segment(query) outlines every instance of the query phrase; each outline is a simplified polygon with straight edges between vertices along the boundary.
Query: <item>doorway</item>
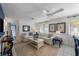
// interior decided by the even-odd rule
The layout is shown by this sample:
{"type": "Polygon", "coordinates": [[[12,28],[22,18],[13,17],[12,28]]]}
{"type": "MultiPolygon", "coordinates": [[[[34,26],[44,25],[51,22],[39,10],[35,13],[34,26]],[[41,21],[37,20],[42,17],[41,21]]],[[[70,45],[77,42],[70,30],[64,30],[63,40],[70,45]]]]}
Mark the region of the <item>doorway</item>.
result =
{"type": "Polygon", "coordinates": [[[11,34],[14,39],[16,38],[16,25],[12,25],[10,26],[11,28],[11,34]]]}

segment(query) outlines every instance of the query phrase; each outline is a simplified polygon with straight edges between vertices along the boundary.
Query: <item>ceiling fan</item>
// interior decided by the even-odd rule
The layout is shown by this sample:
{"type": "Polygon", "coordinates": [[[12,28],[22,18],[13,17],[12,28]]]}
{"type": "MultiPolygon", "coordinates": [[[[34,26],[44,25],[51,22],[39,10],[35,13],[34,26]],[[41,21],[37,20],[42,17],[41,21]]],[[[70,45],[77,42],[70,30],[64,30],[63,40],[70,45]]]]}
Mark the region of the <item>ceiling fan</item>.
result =
{"type": "MultiPolygon", "coordinates": [[[[62,8],[59,9],[53,12],[51,12],[48,10],[43,10],[43,14],[42,15],[46,17],[47,19],[47,17],[52,16],[60,12],[64,11],[64,9],[62,8]]],[[[33,17],[30,19],[34,20],[36,18],[33,17]]]]}
{"type": "Polygon", "coordinates": [[[50,11],[48,10],[43,10],[44,15],[47,16],[52,16],[60,12],[65,11],[63,10],[65,9],[61,8],[55,11],[50,13],[50,11]]]}

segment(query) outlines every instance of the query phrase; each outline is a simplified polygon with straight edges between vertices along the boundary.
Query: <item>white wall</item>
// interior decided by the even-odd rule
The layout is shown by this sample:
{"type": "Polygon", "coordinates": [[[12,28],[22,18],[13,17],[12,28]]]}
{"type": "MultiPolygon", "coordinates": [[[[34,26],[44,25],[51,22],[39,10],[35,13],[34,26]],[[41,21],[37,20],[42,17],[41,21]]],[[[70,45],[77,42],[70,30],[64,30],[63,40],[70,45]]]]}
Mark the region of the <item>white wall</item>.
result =
{"type": "MultiPolygon", "coordinates": [[[[74,17],[76,18],[71,17],[73,18],[63,18],[51,19],[50,21],[46,21],[37,23],[31,20],[20,20],[19,23],[19,27],[20,33],[23,33],[22,28],[23,25],[29,25],[31,29],[32,32],[34,30],[31,28],[36,28],[39,32],[41,27],[43,32],[44,31],[45,33],[49,33],[49,31],[50,30],[46,31],[45,32],[44,28],[48,28],[49,30],[49,28],[49,24],[58,23],[65,22],[66,24],[66,34],[71,34],[71,32],[73,32],[72,26],[73,27],[72,25],[71,27],[70,21],[72,20],[79,19],[79,17],[74,17]],[[44,25],[44,26],[43,27],[43,25],[44,25]]],[[[37,19],[37,21],[38,21],[38,20],[37,19]]]]}
{"type": "Polygon", "coordinates": [[[56,19],[53,19],[49,21],[42,22],[36,23],[32,21],[26,20],[20,20],[19,25],[20,33],[23,33],[22,28],[23,25],[30,25],[31,29],[31,32],[33,27],[35,27],[39,32],[40,30],[40,28],[48,28],[48,31],[46,31],[43,29],[41,30],[46,32],[44,33],[49,33],[49,24],[58,23],[65,22],[66,24],[66,34],[70,34],[70,26],[69,19],[65,18],[60,18],[56,19]],[[43,27],[43,25],[44,25],[44,26],[43,27]]]}
{"type": "MultiPolygon", "coordinates": [[[[48,27],[49,30],[49,26],[49,24],[58,23],[65,22],[66,24],[66,34],[69,34],[71,32],[69,31],[70,27],[69,29],[70,24],[71,23],[69,23],[67,18],[60,18],[56,19],[53,19],[49,21],[45,22],[43,22],[36,24],[39,31],[39,29],[42,25],[43,26],[44,23],[45,27],[48,27]],[[39,27],[38,28],[38,26],[39,26],[39,27]]],[[[48,29],[48,33],[49,31],[48,29]]]]}
{"type": "Polygon", "coordinates": [[[28,32],[23,32],[22,27],[24,25],[29,25],[30,26],[30,30],[31,32],[33,27],[34,29],[35,25],[34,26],[35,23],[29,20],[19,20],[19,32],[20,34],[25,33],[27,36],[28,34],[28,32]]]}
{"type": "Polygon", "coordinates": [[[4,21],[4,32],[8,31],[10,28],[9,23],[13,25],[16,25],[16,21],[14,19],[10,18],[5,18],[4,21]]]}

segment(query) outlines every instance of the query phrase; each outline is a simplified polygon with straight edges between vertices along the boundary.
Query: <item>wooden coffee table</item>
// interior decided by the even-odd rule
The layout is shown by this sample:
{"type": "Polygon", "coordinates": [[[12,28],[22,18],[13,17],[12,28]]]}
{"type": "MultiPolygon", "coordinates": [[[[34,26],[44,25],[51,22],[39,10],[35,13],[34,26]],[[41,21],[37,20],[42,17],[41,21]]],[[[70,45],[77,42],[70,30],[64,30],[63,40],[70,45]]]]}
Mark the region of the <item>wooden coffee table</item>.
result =
{"type": "Polygon", "coordinates": [[[44,46],[44,40],[43,39],[39,39],[39,38],[35,40],[34,39],[30,39],[31,41],[30,45],[34,47],[38,50],[43,46],[44,46]]]}

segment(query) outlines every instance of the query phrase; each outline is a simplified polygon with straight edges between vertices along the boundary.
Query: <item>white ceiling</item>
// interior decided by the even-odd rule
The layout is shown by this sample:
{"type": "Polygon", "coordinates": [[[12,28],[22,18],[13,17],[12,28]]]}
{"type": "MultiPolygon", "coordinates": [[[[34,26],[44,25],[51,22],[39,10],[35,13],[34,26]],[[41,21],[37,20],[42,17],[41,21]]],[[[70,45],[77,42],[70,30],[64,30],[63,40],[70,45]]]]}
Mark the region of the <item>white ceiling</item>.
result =
{"type": "MultiPolygon", "coordinates": [[[[27,20],[31,20],[32,16],[33,18],[37,18],[42,17],[43,11],[44,10],[50,10],[48,11],[53,12],[58,9],[63,8],[64,10],[65,11],[55,14],[57,15],[51,16],[54,17],[59,17],[66,16],[74,14],[78,14],[79,12],[79,4],[75,3],[77,4],[72,3],[68,4],[69,3],[4,3],[6,4],[2,3],[1,5],[2,5],[3,10],[5,14],[5,16],[12,18],[17,18],[27,20]]],[[[38,21],[38,20],[37,19],[37,21],[38,21]]]]}

